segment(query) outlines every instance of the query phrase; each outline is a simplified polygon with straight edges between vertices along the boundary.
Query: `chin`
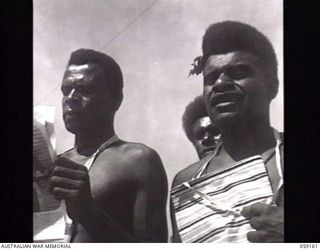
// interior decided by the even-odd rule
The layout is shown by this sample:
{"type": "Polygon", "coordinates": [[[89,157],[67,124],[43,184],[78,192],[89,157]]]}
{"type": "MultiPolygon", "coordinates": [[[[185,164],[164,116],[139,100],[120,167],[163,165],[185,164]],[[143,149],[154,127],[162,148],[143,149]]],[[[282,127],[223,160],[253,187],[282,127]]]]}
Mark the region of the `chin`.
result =
{"type": "Polygon", "coordinates": [[[209,150],[211,151],[206,151],[202,153],[200,158],[202,159],[203,158],[213,153],[215,151],[213,150],[209,150]]]}
{"type": "Polygon", "coordinates": [[[75,134],[80,130],[80,126],[77,124],[65,124],[65,126],[66,130],[73,134],[75,134]]]}
{"type": "Polygon", "coordinates": [[[241,116],[239,113],[235,112],[224,112],[226,113],[222,113],[213,115],[211,119],[219,126],[217,127],[222,127],[229,126],[235,123],[239,120],[241,116]]]}

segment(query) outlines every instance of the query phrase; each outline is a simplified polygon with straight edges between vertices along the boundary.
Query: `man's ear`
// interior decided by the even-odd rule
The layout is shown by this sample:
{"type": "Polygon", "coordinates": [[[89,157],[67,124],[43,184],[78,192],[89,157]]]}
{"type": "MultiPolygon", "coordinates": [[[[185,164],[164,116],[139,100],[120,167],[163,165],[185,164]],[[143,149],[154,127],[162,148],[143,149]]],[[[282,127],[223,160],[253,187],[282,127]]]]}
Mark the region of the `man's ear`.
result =
{"type": "Polygon", "coordinates": [[[271,101],[273,99],[277,96],[278,90],[279,82],[277,77],[276,76],[272,76],[270,79],[269,85],[267,89],[268,89],[268,93],[271,101]]]}
{"type": "Polygon", "coordinates": [[[118,97],[113,99],[113,106],[112,104],[114,111],[117,111],[119,108],[122,102],[123,98],[123,94],[121,92],[118,97]]]}
{"type": "Polygon", "coordinates": [[[278,92],[278,89],[279,83],[277,75],[272,71],[270,70],[272,69],[267,68],[265,72],[265,79],[266,81],[265,90],[267,94],[268,98],[270,101],[274,99],[276,96],[278,92]]]}
{"type": "Polygon", "coordinates": [[[117,94],[117,96],[114,96],[108,100],[108,106],[111,107],[114,112],[116,112],[119,108],[122,102],[123,96],[123,95],[124,94],[121,93],[117,94]]]}
{"type": "Polygon", "coordinates": [[[122,102],[123,98],[123,94],[121,93],[113,93],[113,94],[107,91],[103,101],[104,101],[104,104],[107,109],[107,110],[111,110],[115,112],[118,110],[122,102]]]}

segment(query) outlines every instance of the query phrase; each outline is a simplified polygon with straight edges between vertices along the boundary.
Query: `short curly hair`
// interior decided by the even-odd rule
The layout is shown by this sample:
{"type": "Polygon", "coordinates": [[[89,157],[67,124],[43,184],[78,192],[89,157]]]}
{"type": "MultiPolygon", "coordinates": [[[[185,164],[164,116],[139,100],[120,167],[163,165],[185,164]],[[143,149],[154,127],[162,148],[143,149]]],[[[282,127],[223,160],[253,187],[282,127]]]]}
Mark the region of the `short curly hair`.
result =
{"type": "Polygon", "coordinates": [[[193,143],[193,124],[200,118],[208,116],[205,104],[204,97],[201,95],[196,97],[193,101],[186,106],[184,113],[182,117],[182,122],[183,128],[189,140],[193,143]]]}
{"type": "Polygon", "coordinates": [[[272,98],[276,95],[278,87],[277,67],[277,61],[275,52],[271,43],[267,37],[255,28],[247,24],[235,21],[224,21],[222,22],[214,23],[208,27],[203,37],[202,48],[203,53],[202,64],[201,62],[203,68],[206,62],[206,61],[210,55],[222,54],[234,51],[247,51],[252,53],[259,57],[269,71],[273,89],[272,98]]]}
{"type": "Polygon", "coordinates": [[[91,63],[99,65],[105,73],[106,81],[106,88],[111,91],[114,95],[118,102],[119,106],[122,100],[123,96],[123,77],[120,66],[118,64],[113,58],[101,52],[96,51],[92,49],[86,49],[82,48],[72,52],[69,60],[67,66],[72,65],[79,65],[91,63]]]}

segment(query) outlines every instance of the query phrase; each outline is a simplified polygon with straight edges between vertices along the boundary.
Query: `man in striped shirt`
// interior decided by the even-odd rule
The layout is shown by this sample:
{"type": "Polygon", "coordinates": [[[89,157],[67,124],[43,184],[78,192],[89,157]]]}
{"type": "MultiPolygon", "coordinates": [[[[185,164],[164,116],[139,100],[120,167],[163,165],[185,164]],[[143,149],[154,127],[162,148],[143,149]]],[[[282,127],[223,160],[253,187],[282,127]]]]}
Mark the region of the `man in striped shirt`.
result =
{"type": "Polygon", "coordinates": [[[189,166],[178,173],[174,179],[171,192],[171,210],[173,229],[173,240],[185,242],[280,242],[284,240],[283,198],[282,142],[280,136],[270,125],[269,110],[271,101],[275,98],[278,90],[277,65],[276,55],[270,42],[264,35],[253,27],[239,22],[227,21],[210,25],[207,29],[202,42],[203,57],[198,57],[193,73],[199,74],[203,72],[203,93],[208,113],[211,119],[217,126],[222,136],[223,143],[217,147],[214,153],[189,166]],[[209,190],[202,184],[206,182],[208,187],[217,181],[220,176],[224,176],[217,185],[221,190],[209,190]],[[232,219],[220,227],[214,226],[229,217],[232,219]],[[253,171],[257,171],[257,175],[251,177],[253,171]],[[234,207],[227,207],[234,202],[234,207]],[[224,181],[230,184],[224,186],[224,181]],[[225,195],[223,200],[219,195],[225,195]],[[213,180],[208,182],[208,177],[213,180]],[[235,179],[241,175],[241,179],[235,179]]]}

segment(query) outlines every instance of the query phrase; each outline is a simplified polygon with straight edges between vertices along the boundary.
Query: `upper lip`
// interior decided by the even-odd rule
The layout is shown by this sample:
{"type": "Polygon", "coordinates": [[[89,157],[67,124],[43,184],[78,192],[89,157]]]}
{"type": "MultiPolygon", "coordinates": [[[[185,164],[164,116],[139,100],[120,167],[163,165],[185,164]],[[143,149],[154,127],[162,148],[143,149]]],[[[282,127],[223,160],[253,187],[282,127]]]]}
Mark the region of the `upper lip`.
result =
{"type": "Polygon", "coordinates": [[[208,147],[204,147],[203,150],[205,152],[210,151],[214,151],[216,147],[217,146],[212,146],[208,147]]]}
{"type": "Polygon", "coordinates": [[[220,103],[233,102],[239,101],[241,99],[241,95],[239,92],[235,91],[229,91],[225,92],[222,92],[214,93],[210,99],[210,103],[213,107],[214,106],[220,103]]]}
{"type": "Polygon", "coordinates": [[[202,146],[206,149],[215,148],[217,146],[215,145],[204,145],[202,146]]]}
{"type": "Polygon", "coordinates": [[[77,111],[70,108],[69,108],[65,111],[65,115],[77,115],[81,113],[77,111]]]}

